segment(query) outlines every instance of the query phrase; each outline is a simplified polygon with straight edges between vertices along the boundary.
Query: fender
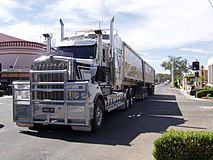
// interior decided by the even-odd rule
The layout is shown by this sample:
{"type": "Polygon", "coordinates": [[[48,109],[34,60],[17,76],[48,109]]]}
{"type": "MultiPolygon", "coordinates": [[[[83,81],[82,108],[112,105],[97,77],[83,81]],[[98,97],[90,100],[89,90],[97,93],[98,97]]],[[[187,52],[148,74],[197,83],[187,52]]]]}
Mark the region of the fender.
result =
{"type": "Polygon", "coordinates": [[[96,102],[97,98],[100,98],[103,103],[105,109],[105,103],[103,95],[101,89],[98,85],[91,83],[90,82],[89,89],[90,98],[89,102],[94,104],[96,102]]]}
{"type": "Polygon", "coordinates": [[[100,93],[96,94],[96,95],[93,101],[94,104],[96,102],[99,97],[102,102],[104,106],[104,111],[105,109],[105,103],[103,95],[100,93]]]}

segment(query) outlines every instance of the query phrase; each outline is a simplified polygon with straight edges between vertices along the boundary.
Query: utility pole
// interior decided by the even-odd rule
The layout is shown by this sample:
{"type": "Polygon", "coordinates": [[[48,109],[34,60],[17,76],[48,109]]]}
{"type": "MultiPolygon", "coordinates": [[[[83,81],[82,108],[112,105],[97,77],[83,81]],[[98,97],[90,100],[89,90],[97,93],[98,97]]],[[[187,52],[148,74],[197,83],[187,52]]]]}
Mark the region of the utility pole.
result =
{"type": "Polygon", "coordinates": [[[172,62],[171,75],[172,87],[174,86],[174,60],[172,58],[172,62]]]}

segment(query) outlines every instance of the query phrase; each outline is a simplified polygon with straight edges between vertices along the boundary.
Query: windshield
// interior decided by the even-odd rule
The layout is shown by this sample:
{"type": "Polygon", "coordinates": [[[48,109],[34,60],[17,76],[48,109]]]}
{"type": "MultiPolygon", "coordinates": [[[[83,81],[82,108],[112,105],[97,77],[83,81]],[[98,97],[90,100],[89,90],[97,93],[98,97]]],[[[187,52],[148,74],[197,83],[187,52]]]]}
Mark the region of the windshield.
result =
{"type": "Polygon", "coordinates": [[[95,45],[90,46],[92,45],[88,46],[68,46],[58,47],[58,55],[64,55],[70,57],[79,58],[90,59],[94,59],[96,56],[96,50],[97,46],[95,45]]]}

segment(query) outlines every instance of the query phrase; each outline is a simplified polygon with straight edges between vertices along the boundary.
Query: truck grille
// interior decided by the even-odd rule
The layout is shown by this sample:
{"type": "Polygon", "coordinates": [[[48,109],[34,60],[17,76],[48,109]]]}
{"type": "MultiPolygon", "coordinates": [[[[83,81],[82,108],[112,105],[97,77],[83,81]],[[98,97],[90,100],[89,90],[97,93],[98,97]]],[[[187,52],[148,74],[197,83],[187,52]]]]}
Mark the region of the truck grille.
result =
{"type": "MultiPolygon", "coordinates": [[[[68,62],[60,61],[55,61],[51,63],[40,63],[35,65],[34,68],[35,71],[43,71],[48,70],[46,71],[57,70],[67,70],[68,68],[68,62]]],[[[63,82],[65,81],[64,76],[64,74],[62,73],[41,73],[39,74],[40,73],[36,74],[33,78],[33,82],[63,82]]]]}
{"type": "Polygon", "coordinates": [[[37,71],[42,70],[61,70],[68,69],[68,62],[64,61],[54,61],[52,62],[46,62],[35,64],[33,68],[35,69],[33,70],[39,70],[37,71]]]}
{"type": "Polygon", "coordinates": [[[49,62],[36,63],[33,68],[35,72],[36,71],[43,71],[41,72],[37,72],[33,74],[32,75],[32,98],[35,99],[41,100],[45,99],[52,100],[64,100],[64,82],[68,80],[67,74],[64,74],[64,72],[60,72],[66,70],[67,72],[69,62],[67,61],[56,61],[56,60],[51,62],[47,61],[49,62]],[[33,91],[33,89],[36,89],[36,91],[33,91]],[[58,82],[62,82],[63,83],[58,83],[58,82]]]}

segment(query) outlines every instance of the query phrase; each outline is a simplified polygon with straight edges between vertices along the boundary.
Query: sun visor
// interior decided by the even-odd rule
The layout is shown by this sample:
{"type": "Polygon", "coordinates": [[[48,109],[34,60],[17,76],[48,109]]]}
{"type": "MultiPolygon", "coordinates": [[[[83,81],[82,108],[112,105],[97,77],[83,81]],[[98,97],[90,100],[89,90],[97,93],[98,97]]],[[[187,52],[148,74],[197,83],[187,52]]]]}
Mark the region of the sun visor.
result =
{"type": "Polygon", "coordinates": [[[76,41],[72,40],[70,41],[65,41],[57,43],[56,47],[67,46],[87,46],[96,44],[98,42],[95,40],[74,40],[76,41]]]}

